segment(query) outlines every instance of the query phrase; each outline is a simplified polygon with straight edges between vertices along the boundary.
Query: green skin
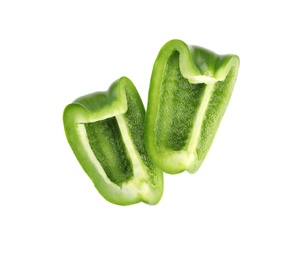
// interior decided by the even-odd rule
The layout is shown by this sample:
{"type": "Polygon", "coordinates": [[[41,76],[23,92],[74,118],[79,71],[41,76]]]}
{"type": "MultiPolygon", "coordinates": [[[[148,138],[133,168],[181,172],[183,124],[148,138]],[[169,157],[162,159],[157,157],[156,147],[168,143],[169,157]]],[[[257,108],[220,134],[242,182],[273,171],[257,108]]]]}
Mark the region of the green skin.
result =
{"type": "Polygon", "coordinates": [[[145,142],[148,154],[157,167],[167,173],[174,174],[186,171],[193,173],[197,171],[203,162],[209,150],[228,104],[236,81],[239,65],[239,58],[235,55],[218,55],[210,51],[200,47],[194,46],[189,46],[179,40],[172,40],[164,45],[159,53],[154,65],[152,73],[148,98],[148,104],[146,117],[145,136],[145,142]]]}
{"type": "Polygon", "coordinates": [[[126,77],[122,77],[111,85],[107,92],[98,92],[81,97],[77,99],[66,107],[64,111],[63,118],[66,137],[75,155],[82,167],[93,182],[98,191],[104,198],[112,203],[120,205],[128,205],[143,202],[150,204],[156,204],[160,201],[163,191],[163,175],[162,171],[156,168],[150,160],[146,152],[144,142],[144,130],[145,112],[143,104],[135,87],[131,81],[126,77]]]}

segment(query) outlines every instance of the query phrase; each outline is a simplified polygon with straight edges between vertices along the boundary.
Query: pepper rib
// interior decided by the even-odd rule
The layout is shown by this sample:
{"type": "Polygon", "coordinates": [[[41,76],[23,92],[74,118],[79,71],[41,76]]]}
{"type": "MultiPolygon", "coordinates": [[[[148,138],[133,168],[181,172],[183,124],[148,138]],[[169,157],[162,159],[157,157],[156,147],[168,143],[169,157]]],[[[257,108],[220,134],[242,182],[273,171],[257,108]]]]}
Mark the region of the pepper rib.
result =
{"type": "Polygon", "coordinates": [[[122,114],[116,116],[116,119],[119,126],[122,137],[126,145],[126,148],[128,152],[128,154],[131,160],[133,168],[134,178],[136,177],[140,178],[141,175],[144,175],[143,177],[145,178],[145,174],[144,174],[145,170],[144,165],[142,162],[141,158],[139,157],[135,147],[134,146],[127,127],[124,117],[122,114]]]}
{"type": "Polygon", "coordinates": [[[213,93],[215,86],[215,84],[207,84],[204,93],[201,105],[199,106],[194,122],[194,126],[193,124],[191,135],[187,149],[187,152],[191,155],[189,165],[190,166],[196,158],[196,150],[199,140],[202,129],[202,124],[204,120],[204,116],[209,104],[210,99],[213,93]]]}

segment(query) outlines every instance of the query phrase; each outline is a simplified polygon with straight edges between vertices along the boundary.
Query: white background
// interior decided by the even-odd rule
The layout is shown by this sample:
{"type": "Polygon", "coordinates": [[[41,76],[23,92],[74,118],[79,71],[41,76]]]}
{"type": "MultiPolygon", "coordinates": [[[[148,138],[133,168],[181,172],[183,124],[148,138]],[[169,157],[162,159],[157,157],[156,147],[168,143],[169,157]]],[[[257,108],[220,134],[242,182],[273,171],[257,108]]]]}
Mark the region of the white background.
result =
{"type": "Polygon", "coordinates": [[[299,67],[298,40],[298,8],[295,1],[149,1],[7,1],[0,1],[0,152],[0,259],[186,259],[239,259],[299,259],[299,136],[298,71],[299,67]],[[146,105],[152,65],[162,45],[175,37],[189,44],[202,46],[221,54],[232,53],[240,56],[241,63],[238,80],[230,103],[212,147],[203,165],[196,174],[165,175],[165,193],[158,206],[149,206],[143,203],[126,207],[116,206],[105,201],[98,193],[76,160],[65,138],[61,114],[65,106],[79,96],[95,91],[106,90],[113,81],[124,75],[134,81],[146,105]]]}

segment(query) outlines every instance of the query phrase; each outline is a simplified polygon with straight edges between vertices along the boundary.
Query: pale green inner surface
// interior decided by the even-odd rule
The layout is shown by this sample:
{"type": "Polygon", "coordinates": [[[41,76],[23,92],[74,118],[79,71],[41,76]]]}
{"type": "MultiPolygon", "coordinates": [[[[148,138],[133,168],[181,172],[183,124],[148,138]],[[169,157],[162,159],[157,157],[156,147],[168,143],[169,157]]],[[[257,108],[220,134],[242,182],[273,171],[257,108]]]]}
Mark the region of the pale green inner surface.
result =
{"type": "Polygon", "coordinates": [[[115,117],[106,119],[91,123],[84,123],[85,127],[90,146],[95,156],[101,165],[109,179],[116,184],[120,185],[124,182],[129,180],[133,175],[133,168],[127,152],[126,147],[122,138],[121,133],[119,126],[115,117]]]}
{"type": "Polygon", "coordinates": [[[214,89],[213,94],[210,98],[209,104],[206,110],[204,119],[202,123],[201,137],[198,145],[201,148],[197,150],[197,154],[199,158],[205,158],[206,152],[210,147],[220,123],[229,101],[233,90],[232,83],[231,83],[236,76],[237,71],[235,67],[232,67],[226,77],[224,81],[218,81],[215,85],[214,89]]]}
{"type": "Polygon", "coordinates": [[[155,129],[155,135],[156,148],[163,150],[171,150],[178,151],[183,149],[187,149],[189,140],[190,140],[195,119],[207,85],[202,83],[198,84],[192,84],[185,78],[181,74],[179,66],[179,53],[175,50],[171,55],[166,63],[160,90],[160,100],[156,100],[159,104],[155,129]]]}
{"type": "Polygon", "coordinates": [[[144,124],[145,116],[141,101],[137,98],[136,93],[130,88],[126,88],[127,111],[123,114],[120,114],[110,118],[91,123],[86,123],[84,124],[89,144],[96,158],[102,167],[104,172],[111,181],[119,186],[121,186],[129,181],[133,181],[136,186],[143,182],[148,182],[154,185],[158,184],[158,171],[149,158],[144,145],[144,124]]]}

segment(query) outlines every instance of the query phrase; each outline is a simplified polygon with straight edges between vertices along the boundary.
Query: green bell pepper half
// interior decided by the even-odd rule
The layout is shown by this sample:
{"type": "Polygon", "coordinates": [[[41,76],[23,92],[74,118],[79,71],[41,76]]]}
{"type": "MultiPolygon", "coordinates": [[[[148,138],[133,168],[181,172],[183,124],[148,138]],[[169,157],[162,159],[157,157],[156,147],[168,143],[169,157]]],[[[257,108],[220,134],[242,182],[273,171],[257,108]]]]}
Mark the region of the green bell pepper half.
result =
{"type": "Polygon", "coordinates": [[[162,170],[167,173],[175,174],[185,171],[192,173],[196,172],[199,168],[207,154],[228,104],[236,81],[239,65],[239,57],[235,55],[218,55],[206,49],[196,46],[190,46],[179,40],[172,40],[165,44],[160,51],[154,64],[151,78],[150,85],[146,118],[145,135],[145,141],[148,154],[154,163],[162,170]]]}
{"type": "Polygon", "coordinates": [[[162,197],[163,189],[163,175],[162,171],[156,168],[151,161],[145,150],[144,137],[145,110],[141,99],[133,83],[127,77],[122,77],[111,85],[107,92],[97,92],[79,98],[65,108],[63,118],[65,133],[68,141],[77,159],[101,195],[107,200],[112,203],[120,205],[128,205],[143,202],[150,204],[157,204],[162,197]]]}

